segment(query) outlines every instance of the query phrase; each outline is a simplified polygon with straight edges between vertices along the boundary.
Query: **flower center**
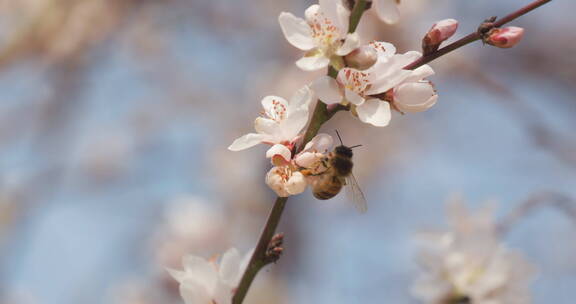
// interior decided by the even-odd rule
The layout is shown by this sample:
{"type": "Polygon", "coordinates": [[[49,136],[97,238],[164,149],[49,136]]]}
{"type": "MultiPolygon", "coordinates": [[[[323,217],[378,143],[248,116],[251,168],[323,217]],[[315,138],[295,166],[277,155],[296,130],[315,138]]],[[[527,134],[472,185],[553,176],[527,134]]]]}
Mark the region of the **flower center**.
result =
{"type": "Polygon", "coordinates": [[[365,97],[365,92],[370,89],[371,85],[368,79],[369,73],[364,72],[352,69],[347,69],[344,74],[346,81],[344,85],[345,88],[350,90],[358,94],[363,97],[365,97]]]}
{"type": "Polygon", "coordinates": [[[271,119],[277,122],[280,122],[285,119],[287,111],[287,109],[285,105],[279,101],[277,100],[273,100],[272,103],[272,107],[269,111],[265,111],[264,114],[267,118],[271,119]]]}
{"type": "Polygon", "coordinates": [[[333,53],[335,47],[333,46],[335,42],[338,42],[339,38],[338,28],[327,18],[320,12],[316,12],[310,20],[308,20],[310,28],[312,29],[312,37],[317,41],[320,46],[321,51],[328,57],[333,53]]]}

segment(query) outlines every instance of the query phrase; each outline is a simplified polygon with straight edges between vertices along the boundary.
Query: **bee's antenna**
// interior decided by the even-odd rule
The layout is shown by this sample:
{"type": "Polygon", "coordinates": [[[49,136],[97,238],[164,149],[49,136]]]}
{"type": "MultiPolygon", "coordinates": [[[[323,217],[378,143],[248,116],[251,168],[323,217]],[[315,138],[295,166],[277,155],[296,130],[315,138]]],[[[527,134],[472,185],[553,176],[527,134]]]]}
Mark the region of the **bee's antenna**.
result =
{"type": "Polygon", "coordinates": [[[360,144],[358,145],[357,145],[349,147],[351,149],[358,147],[359,147],[363,146],[360,144]]]}
{"type": "Polygon", "coordinates": [[[338,137],[341,144],[342,145],[344,145],[342,140],[340,136],[338,131],[336,129],[335,131],[338,137]]]}

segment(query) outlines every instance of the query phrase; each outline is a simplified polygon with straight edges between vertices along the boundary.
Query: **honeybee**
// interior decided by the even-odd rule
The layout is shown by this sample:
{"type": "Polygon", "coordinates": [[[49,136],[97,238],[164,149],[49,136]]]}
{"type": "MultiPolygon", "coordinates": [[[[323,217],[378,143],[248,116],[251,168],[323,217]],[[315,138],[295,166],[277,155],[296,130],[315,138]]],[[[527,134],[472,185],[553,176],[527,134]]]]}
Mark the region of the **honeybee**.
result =
{"type": "Polygon", "coordinates": [[[320,161],[325,169],[319,173],[310,175],[319,177],[312,185],[313,194],[317,199],[324,200],[330,199],[337,195],[345,185],[346,192],[348,197],[355,206],[357,210],[363,213],[367,211],[367,205],[365,197],[359,186],[357,181],[352,172],[353,164],[352,160],[353,154],[352,149],[361,145],[350,147],[344,145],[338,132],[336,131],[341,144],[320,161]]]}

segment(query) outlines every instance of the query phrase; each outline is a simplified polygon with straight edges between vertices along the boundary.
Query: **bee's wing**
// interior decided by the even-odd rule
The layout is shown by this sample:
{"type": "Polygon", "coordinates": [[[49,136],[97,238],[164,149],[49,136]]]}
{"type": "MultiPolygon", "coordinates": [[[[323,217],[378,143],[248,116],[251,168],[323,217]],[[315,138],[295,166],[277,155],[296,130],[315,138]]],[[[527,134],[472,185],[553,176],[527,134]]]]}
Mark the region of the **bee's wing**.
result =
{"type": "Polygon", "coordinates": [[[350,174],[346,179],[345,191],[348,198],[354,205],[360,213],[365,213],[367,210],[367,203],[364,194],[359,186],[357,181],[353,174],[350,174]]]}

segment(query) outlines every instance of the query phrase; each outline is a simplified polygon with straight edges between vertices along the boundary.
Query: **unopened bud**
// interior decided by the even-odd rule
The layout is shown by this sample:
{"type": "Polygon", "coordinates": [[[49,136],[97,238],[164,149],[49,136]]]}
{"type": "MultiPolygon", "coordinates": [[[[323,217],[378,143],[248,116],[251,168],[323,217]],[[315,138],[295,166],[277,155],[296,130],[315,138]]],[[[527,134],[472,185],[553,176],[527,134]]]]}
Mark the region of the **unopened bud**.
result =
{"type": "Polygon", "coordinates": [[[446,19],[439,21],[432,26],[425,36],[422,41],[422,46],[424,54],[428,54],[435,51],[439,48],[440,44],[450,38],[456,31],[458,27],[458,21],[454,19],[446,19]]]}
{"type": "Polygon", "coordinates": [[[488,33],[484,39],[485,42],[491,45],[501,48],[510,48],[514,46],[519,43],[522,38],[524,33],[524,28],[518,27],[510,26],[512,27],[498,28],[494,28],[488,33]]]}
{"type": "Polygon", "coordinates": [[[370,67],[376,63],[378,57],[377,52],[373,47],[369,46],[361,46],[345,56],[346,65],[352,68],[360,70],[364,70],[370,67]]]}

